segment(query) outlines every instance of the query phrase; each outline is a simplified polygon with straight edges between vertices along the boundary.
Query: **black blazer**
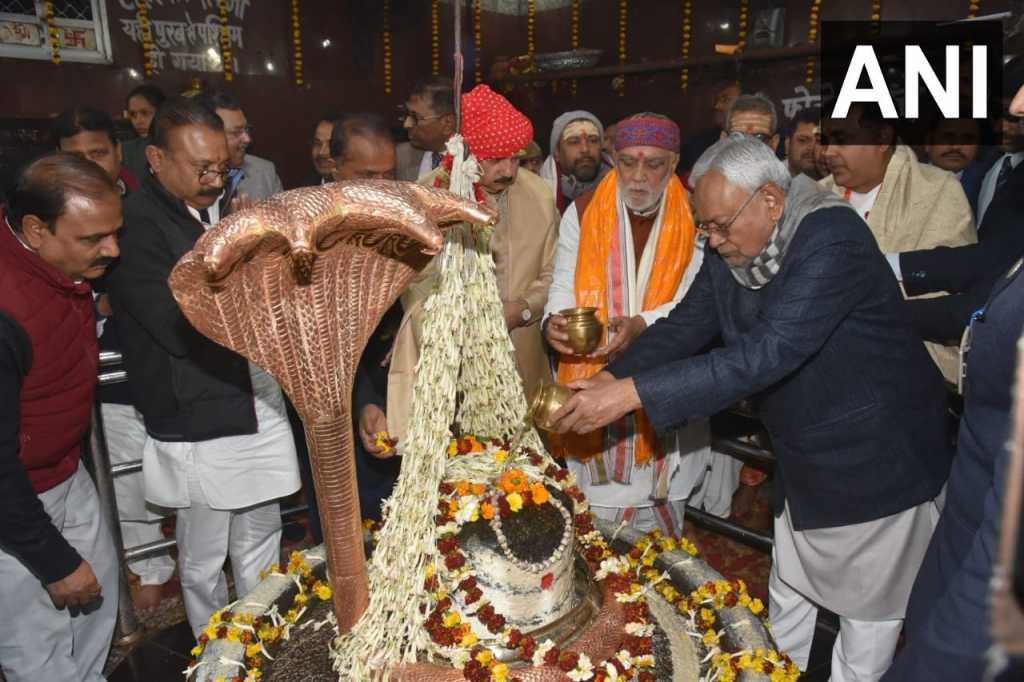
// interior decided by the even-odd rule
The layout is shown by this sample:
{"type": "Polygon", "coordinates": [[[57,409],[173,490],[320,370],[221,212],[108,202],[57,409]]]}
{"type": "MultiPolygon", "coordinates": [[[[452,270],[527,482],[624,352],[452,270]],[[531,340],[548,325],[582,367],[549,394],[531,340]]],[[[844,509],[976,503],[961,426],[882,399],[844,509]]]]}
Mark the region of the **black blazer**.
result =
{"type": "Polygon", "coordinates": [[[776,515],[787,501],[796,530],[856,524],[897,513],[935,497],[947,478],[951,456],[944,418],[945,394],[942,379],[917,335],[906,321],[900,289],[866,224],[848,207],[835,207],[812,212],[800,225],[778,274],[760,291],[740,287],[724,261],[710,250],[690,290],[670,314],[646,330],[609,370],[616,377],[632,376],[644,408],[660,434],[692,420],[712,415],[749,396],[756,399],[777,458],[776,515]],[[700,355],[694,355],[720,333],[725,346],[700,355]]]}
{"type": "Polygon", "coordinates": [[[978,244],[957,247],[943,247],[900,254],[900,266],[908,295],[914,296],[925,293],[945,291],[954,295],[938,298],[907,301],[912,321],[923,338],[940,342],[959,339],[973,312],[983,306],[996,282],[1024,253],[1024,231],[1020,224],[1024,209],[1024,163],[1018,165],[988,207],[978,231],[978,244]]]}
{"type": "Polygon", "coordinates": [[[176,262],[191,249],[205,228],[187,211],[184,202],[172,196],[148,173],[140,190],[125,200],[125,225],[120,238],[121,259],[106,278],[124,352],[124,360],[134,403],[143,415],[148,434],[160,440],[194,442],[225,436],[257,433],[257,423],[247,360],[198,333],[183,315],[169,288],[168,279],[176,262]]]}

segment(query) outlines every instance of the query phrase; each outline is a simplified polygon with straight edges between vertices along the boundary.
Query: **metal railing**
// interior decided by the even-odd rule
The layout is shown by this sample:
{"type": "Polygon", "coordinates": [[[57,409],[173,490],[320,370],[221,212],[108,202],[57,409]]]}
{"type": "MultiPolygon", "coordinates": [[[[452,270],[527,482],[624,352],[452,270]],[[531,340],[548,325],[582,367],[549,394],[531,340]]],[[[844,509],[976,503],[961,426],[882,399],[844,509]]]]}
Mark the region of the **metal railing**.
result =
{"type": "MultiPolygon", "coordinates": [[[[97,396],[92,411],[92,422],[88,444],[93,465],[99,499],[118,554],[121,558],[119,569],[119,611],[117,644],[122,646],[134,644],[141,639],[142,633],[131,597],[128,578],[128,563],[166,553],[177,544],[173,538],[163,539],[128,548],[124,547],[114,483],[116,477],[143,471],[141,459],[111,465],[106,439],[100,400],[97,396]]],[[[127,372],[121,367],[122,357],[120,353],[112,351],[100,351],[99,359],[98,385],[104,386],[127,382],[127,372]]],[[[308,514],[310,506],[302,504],[281,509],[282,519],[308,514]]]]}

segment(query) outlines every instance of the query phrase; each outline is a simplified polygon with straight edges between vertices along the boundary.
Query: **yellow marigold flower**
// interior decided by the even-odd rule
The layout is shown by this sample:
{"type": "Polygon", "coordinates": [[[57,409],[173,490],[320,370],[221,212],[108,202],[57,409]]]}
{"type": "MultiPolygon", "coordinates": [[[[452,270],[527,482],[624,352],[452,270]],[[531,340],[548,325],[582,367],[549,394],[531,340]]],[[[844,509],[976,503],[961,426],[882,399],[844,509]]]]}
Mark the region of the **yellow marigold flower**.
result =
{"type": "Polygon", "coordinates": [[[280,636],[280,629],[277,627],[269,623],[265,623],[259,627],[257,634],[259,639],[266,643],[271,643],[277,640],[280,636]]]}
{"type": "Polygon", "coordinates": [[[253,623],[254,619],[254,615],[247,613],[237,613],[232,615],[232,622],[239,624],[244,624],[248,625],[253,623]]]}
{"type": "Polygon", "coordinates": [[[492,682],[507,682],[509,669],[506,663],[498,663],[491,667],[491,678],[492,682]]]}
{"type": "Polygon", "coordinates": [[[308,594],[302,593],[296,595],[293,601],[294,605],[299,606],[303,606],[307,604],[309,599],[308,594]]]}
{"type": "Polygon", "coordinates": [[[786,682],[787,676],[785,670],[780,667],[776,667],[770,675],[770,682],[786,682]]]}
{"type": "Polygon", "coordinates": [[[460,645],[463,647],[471,647],[477,643],[477,637],[467,625],[460,641],[460,645]]]}
{"type": "Polygon", "coordinates": [[[294,608],[288,610],[285,619],[290,623],[295,623],[298,618],[298,610],[294,608]]]}
{"type": "Polygon", "coordinates": [[[653,539],[658,539],[662,537],[663,533],[660,529],[656,528],[648,532],[649,537],[653,539]]]}
{"type": "Polygon", "coordinates": [[[324,601],[331,599],[332,595],[332,589],[329,584],[322,581],[317,581],[314,585],[313,590],[314,594],[320,599],[324,601]]]}
{"type": "Polygon", "coordinates": [[[209,619],[208,623],[212,625],[216,625],[222,622],[223,612],[224,614],[224,609],[219,609],[212,614],[209,619]]]}
{"type": "Polygon", "coordinates": [[[764,606],[760,599],[756,598],[751,600],[749,607],[752,613],[756,614],[760,614],[764,610],[764,606]]]}
{"type": "Polygon", "coordinates": [[[542,483],[538,482],[530,485],[530,489],[532,496],[533,502],[538,505],[545,504],[548,500],[550,496],[546,487],[542,483]]]}
{"type": "Polygon", "coordinates": [[[233,627],[229,627],[227,631],[226,637],[229,641],[234,642],[238,642],[240,638],[241,631],[237,628],[233,627]]]}
{"type": "Polygon", "coordinates": [[[740,667],[748,669],[753,669],[755,665],[755,661],[751,654],[747,653],[740,656],[739,661],[740,667]]]}
{"type": "Polygon", "coordinates": [[[704,634],[702,639],[704,644],[709,647],[713,645],[718,641],[718,637],[716,633],[712,630],[707,630],[704,634]]]}
{"type": "Polygon", "coordinates": [[[190,654],[194,657],[198,658],[202,653],[204,648],[202,644],[198,644],[190,650],[190,654]]]}
{"type": "Polygon", "coordinates": [[[479,520],[480,516],[480,509],[479,505],[475,505],[472,512],[470,516],[470,522],[475,522],[479,520]]]}
{"type": "Polygon", "coordinates": [[[214,682],[226,682],[225,678],[222,676],[217,676],[219,677],[215,678],[214,682]]]}
{"type": "Polygon", "coordinates": [[[657,558],[657,553],[649,551],[643,555],[641,561],[644,566],[652,566],[657,558]]]}
{"type": "Polygon", "coordinates": [[[503,463],[507,460],[508,453],[505,449],[501,449],[496,451],[494,455],[494,459],[498,464],[503,463]]]}
{"type": "Polygon", "coordinates": [[[261,647],[259,643],[254,643],[246,646],[245,653],[245,657],[253,657],[262,655],[262,651],[261,647]]]}
{"type": "Polygon", "coordinates": [[[204,630],[204,634],[206,634],[209,639],[216,639],[217,635],[217,626],[211,624],[206,626],[204,630]]]}
{"type": "Polygon", "coordinates": [[[735,682],[736,678],[736,673],[729,667],[724,667],[720,669],[721,673],[718,679],[721,682],[735,682]]]}
{"type": "Polygon", "coordinates": [[[471,484],[471,490],[473,494],[479,497],[484,495],[486,491],[486,486],[482,484],[478,483],[471,484]]]}
{"type": "Polygon", "coordinates": [[[363,528],[367,530],[371,530],[373,528],[374,522],[372,519],[363,519],[362,524],[363,528]]]}
{"type": "Polygon", "coordinates": [[[482,665],[487,666],[491,662],[492,658],[491,652],[487,649],[483,649],[476,654],[474,658],[482,665]]]}
{"type": "Polygon", "coordinates": [[[679,596],[679,594],[675,587],[669,584],[662,590],[662,594],[665,599],[670,602],[674,602],[679,596]]]}
{"type": "Polygon", "coordinates": [[[459,496],[465,496],[469,494],[470,490],[470,486],[469,481],[461,480],[456,483],[456,491],[459,496]]]}
{"type": "Polygon", "coordinates": [[[517,492],[513,492],[506,497],[506,500],[512,512],[517,512],[521,510],[524,502],[522,496],[517,492]]]}
{"type": "Polygon", "coordinates": [[[443,623],[446,628],[451,628],[457,625],[461,622],[461,618],[459,614],[453,611],[448,611],[443,618],[443,623]]]}
{"type": "Polygon", "coordinates": [[[455,457],[458,453],[458,442],[454,439],[450,441],[447,451],[448,457],[455,457]]]}
{"type": "Polygon", "coordinates": [[[676,540],[670,537],[665,537],[661,542],[662,550],[666,552],[675,550],[678,546],[676,540]]]}
{"type": "Polygon", "coordinates": [[[393,449],[391,439],[387,431],[380,431],[375,434],[375,442],[376,446],[382,449],[384,453],[390,453],[393,449]]]}

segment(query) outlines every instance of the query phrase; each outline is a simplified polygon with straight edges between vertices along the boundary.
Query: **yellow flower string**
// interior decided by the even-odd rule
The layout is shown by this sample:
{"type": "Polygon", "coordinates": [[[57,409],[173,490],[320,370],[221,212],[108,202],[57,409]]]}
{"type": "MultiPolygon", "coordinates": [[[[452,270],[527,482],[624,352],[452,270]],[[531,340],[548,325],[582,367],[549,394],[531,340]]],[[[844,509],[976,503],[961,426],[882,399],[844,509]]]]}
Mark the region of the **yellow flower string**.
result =
{"type": "Polygon", "coordinates": [[[229,11],[228,0],[219,0],[218,6],[219,10],[220,33],[221,59],[223,75],[226,82],[231,82],[234,77],[234,67],[229,26],[229,11]]]}
{"type": "MultiPolygon", "coordinates": [[[[627,58],[627,38],[628,0],[619,0],[619,24],[618,45],[619,59],[620,65],[625,65],[627,58]]],[[[617,80],[613,81],[616,85],[619,97],[624,96],[625,86],[625,75],[621,73],[617,80]]]]}
{"type": "MultiPolygon", "coordinates": [[[[814,44],[817,40],[820,21],[821,0],[812,0],[809,15],[809,24],[807,38],[809,44],[814,44]]],[[[814,78],[817,59],[815,56],[808,57],[806,72],[806,85],[809,86],[813,85],[814,78]]]]}
{"type": "MultiPolygon", "coordinates": [[[[576,51],[580,46],[580,0],[572,0],[571,9],[571,49],[576,51]]],[[[577,91],[577,79],[571,80],[571,92],[574,97],[577,91]]]]}
{"type": "Polygon", "coordinates": [[[473,20],[474,36],[475,58],[474,68],[475,84],[481,83],[482,63],[482,0],[474,0],[473,5],[473,20]]]}
{"type": "Polygon", "coordinates": [[[140,27],[143,55],[143,60],[144,72],[147,77],[152,76],[155,70],[152,52],[153,52],[152,27],[151,19],[149,13],[148,0],[137,0],[137,14],[140,27]]]}
{"type": "MultiPolygon", "coordinates": [[[[681,41],[681,56],[684,61],[689,58],[691,43],[692,15],[692,0],[684,0],[683,5],[683,19],[681,41]]],[[[681,71],[680,79],[680,84],[681,90],[685,91],[688,87],[689,67],[684,65],[681,71]]]]}
{"type": "Polygon", "coordinates": [[[300,86],[304,84],[303,54],[302,47],[301,20],[301,13],[300,0],[291,0],[291,17],[293,49],[293,72],[295,85],[300,86]]]}
{"type": "Polygon", "coordinates": [[[440,74],[440,0],[432,0],[431,9],[431,45],[432,49],[431,53],[432,75],[436,76],[440,74]]]}
{"type": "Polygon", "coordinates": [[[527,19],[527,55],[531,64],[535,51],[535,30],[536,8],[536,0],[528,0],[527,19]]]}
{"type": "Polygon", "coordinates": [[[972,19],[977,17],[980,9],[981,0],[969,0],[968,9],[968,18],[972,18],[972,19]]]}
{"type": "Polygon", "coordinates": [[[59,30],[56,24],[54,5],[52,0],[46,0],[45,5],[46,17],[49,39],[51,47],[51,62],[56,65],[61,63],[60,48],[60,37],[59,30]]]}
{"type": "Polygon", "coordinates": [[[390,0],[383,0],[382,5],[382,23],[383,59],[384,81],[384,93],[390,95],[392,91],[392,53],[390,23],[390,0]]]}
{"type": "Polygon", "coordinates": [[[748,32],[749,16],[749,0],[740,0],[739,20],[738,39],[738,51],[743,51],[746,45],[746,40],[748,32]]]}

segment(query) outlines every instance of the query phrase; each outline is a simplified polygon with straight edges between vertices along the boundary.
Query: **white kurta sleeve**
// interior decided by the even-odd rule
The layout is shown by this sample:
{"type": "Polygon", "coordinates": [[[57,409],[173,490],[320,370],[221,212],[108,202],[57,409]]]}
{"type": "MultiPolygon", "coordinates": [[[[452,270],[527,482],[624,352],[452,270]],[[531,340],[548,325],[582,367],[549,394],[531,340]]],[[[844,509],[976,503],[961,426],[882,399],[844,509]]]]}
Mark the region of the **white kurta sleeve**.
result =
{"type": "Polygon", "coordinates": [[[680,282],[679,286],[672,300],[648,311],[642,311],[640,315],[649,327],[660,318],[667,316],[684,296],[693,282],[703,263],[706,242],[702,240],[695,240],[693,254],[680,282]]]}
{"type": "Polygon", "coordinates": [[[544,319],[564,309],[575,307],[575,271],[579,247],[580,225],[576,205],[571,203],[561,219],[554,266],[553,278],[544,312],[544,319]]]}

